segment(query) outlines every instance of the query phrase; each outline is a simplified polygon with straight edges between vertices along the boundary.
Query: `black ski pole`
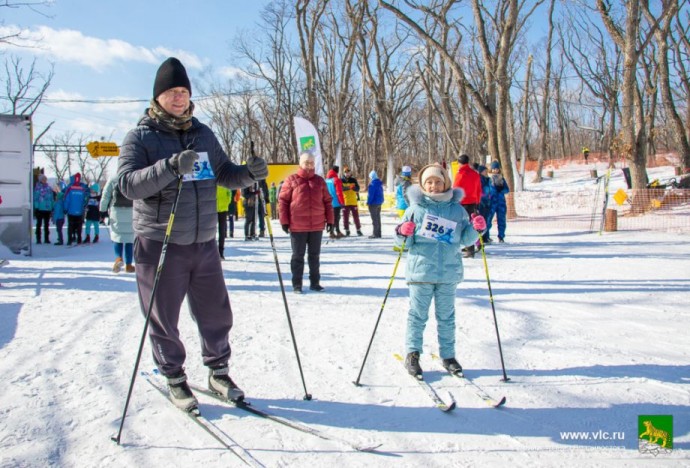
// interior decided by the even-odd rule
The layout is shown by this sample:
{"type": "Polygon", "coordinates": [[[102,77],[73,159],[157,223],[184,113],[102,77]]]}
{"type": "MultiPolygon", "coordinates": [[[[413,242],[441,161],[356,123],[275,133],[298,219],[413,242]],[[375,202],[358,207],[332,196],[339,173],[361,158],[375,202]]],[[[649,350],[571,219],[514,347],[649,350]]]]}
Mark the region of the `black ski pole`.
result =
{"type": "Polygon", "coordinates": [[[502,381],[506,382],[511,379],[507,376],[504,361],[499,331],[493,297],[490,281],[487,261],[484,246],[483,238],[481,232],[479,237],[482,255],[487,282],[489,294],[489,298],[491,305],[493,314],[493,318],[497,339],[499,352],[503,375],[502,381]]]}
{"type": "Polygon", "coordinates": [[[162,248],[154,279],[151,295],[145,319],[145,323],[140,342],[133,371],[119,428],[117,435],[110,439],[119,445],[124,424],[136,377],[150,320],[154,300],[165,259],[168,244],[182,188],[183,178],[181,174],[178,178],[178,185],[176,194],[170,215],[167,225],[162,248]]]}
{"type": "MultiPolygon", "coordinates": [[[[303,371],[297,345],[294,330],[292,323],[283,281],[273,235],[271,223],[264,205],[265,201],[264,198],[263,189],[259,183],[259,203],[263,204],[265,220],[273,253],[275,263],[283,300],[287,319],[290,332],[298,366],[301,379],[305,394],[303,398],[305,400],[311,400],[312,396],[307,390],[303,371]]],[[[254,144],[253,141],[249,143],[252,156],[255,156],[254,151],[254,144]]]]}
{"type": "MultiPolygon", "coordinates": [[[[353,382],[356,386],[360,386],[360,379],[373,342],[380,320],[382,316],[389,293],[395,278],[398,266],[404,250],[407,239],[406,236],[403,241],[397,258],[394,267],[381,307],[380,311],[377,318],[374,329],[369,342],[357,379],[353,382]]],[[[411,220],[413,220],[413,216],[411,220]]]]}

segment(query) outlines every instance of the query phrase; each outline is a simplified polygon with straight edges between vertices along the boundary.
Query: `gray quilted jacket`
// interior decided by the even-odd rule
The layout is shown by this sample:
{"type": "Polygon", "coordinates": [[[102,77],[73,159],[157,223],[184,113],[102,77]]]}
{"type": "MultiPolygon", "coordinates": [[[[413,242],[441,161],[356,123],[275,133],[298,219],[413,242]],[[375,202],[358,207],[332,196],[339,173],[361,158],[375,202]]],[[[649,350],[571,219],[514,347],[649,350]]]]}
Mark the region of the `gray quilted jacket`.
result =
{"type": "Polygon", "coordinates": [[[205,170],[212,177],[202,180],[190,180],[184,182],[172,228],[170,243],[188,245],[193,243],[206,242],[215,239],[217,229],[216,184],[232,189],[241,189],[255,182],[246,166],[236,165],[230,161],[210,128],[193,117],[191,129],[182,132],[172,131],[152,119],[145,113],[135,129],[128,132],[120,149],[118,172],[119,187],[123,194],[134,202],[133,226],[136,235],[158,241],[163,241],[178,185],[178,178],[170,165],[169,160],[173,155],[187,149],[192,149],[198,153],[206,153],[211,171],[205,170]]]}

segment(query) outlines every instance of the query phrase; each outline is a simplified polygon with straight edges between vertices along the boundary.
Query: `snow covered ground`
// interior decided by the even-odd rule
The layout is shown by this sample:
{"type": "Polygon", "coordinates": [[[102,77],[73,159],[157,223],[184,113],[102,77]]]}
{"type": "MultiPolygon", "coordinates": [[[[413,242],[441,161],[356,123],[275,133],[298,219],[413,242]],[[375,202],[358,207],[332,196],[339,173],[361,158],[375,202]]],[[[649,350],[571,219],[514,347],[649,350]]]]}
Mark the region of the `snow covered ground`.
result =
{"type": "MultiPolygon", "coordinates": [[[[466,278],[457,291],[457,356],[469,376],[494,396],[507,396],[505,408],[491,409],[459,381],[441,372],[430,354],[437,351],[434,319],[428,323],[422,365],[427,380],[448,400],[451,393],[459,405],[451,414],[438,411],[392,356],[403,351],[407,304],[403,257],[358,387],[351,383],[357,378],[398,254],[391,249],[394,216],[385,215],[384,239],[350,238],[324,244],[321,258],[324,293],[293,294],[288,287],[287,298],[307,387],[314,399],[305,401],[270,242],[230,239],[226,247],[225,276],[234,312],[232,375],[256,406],[360,444],[382,444],[378,453],[359,453],[345,445],[305,434],[199,396],[201,411],[254,459],[254,464],[268,466],[429,467],[478,466],[690,466],[690,306],[690,240],[686,234],[650,232],[617,232],[600,235],[581,231],[532,229],[528,223],[508,225],[507,244],[487,246],[487,261],[509,383],[501,382],[502,372],[482,257],[465,261],[466,278]],[[652,455],[638,450],[638,415],[673,415],[673,450],[652,455]]],[[[143,326],[133,274],[110,272],[113,256],[106,228],[98,244],[71,248],[37,245],[33,257],[7,256],[11,263],[0,269],[0,375],[4,376],[0,404],[0,467],[59,467],[242,466],[240,461],[166,402],[144,379],[137,379],[119,447],[109,439],[117,432],[143,326]]],[[[206,378],[194,324],[184,313],[179,326],[188,351],[187,370],[192,380],[202,385],[206,378]]],[[[290,284],[288,239],[274,223],[275,242],[285,285],[290,284]]],[[[152,362],[147,342],[140,369],[151,370],[152,362]]],[[[372,229],[365,215],[365,235],[372,229]]]]}

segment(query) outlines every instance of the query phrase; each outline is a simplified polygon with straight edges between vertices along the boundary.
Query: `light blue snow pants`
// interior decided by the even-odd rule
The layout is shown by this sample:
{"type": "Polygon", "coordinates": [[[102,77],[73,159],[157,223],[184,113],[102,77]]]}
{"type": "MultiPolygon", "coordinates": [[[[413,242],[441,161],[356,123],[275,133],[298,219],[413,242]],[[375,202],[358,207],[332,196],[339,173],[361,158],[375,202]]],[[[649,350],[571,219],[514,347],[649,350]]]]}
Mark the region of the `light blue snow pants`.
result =
{"type": "Polygon", "coordinates": [[[409,283],[410,299],[410,309],[408,315],[406,342],[407,353],[416,351],[422,354],[423,336],[426,323],[428,319],[432,299],[434,299],[440,357],[444,359],[455,357],[455,298],[457,283],[409,283]]]}

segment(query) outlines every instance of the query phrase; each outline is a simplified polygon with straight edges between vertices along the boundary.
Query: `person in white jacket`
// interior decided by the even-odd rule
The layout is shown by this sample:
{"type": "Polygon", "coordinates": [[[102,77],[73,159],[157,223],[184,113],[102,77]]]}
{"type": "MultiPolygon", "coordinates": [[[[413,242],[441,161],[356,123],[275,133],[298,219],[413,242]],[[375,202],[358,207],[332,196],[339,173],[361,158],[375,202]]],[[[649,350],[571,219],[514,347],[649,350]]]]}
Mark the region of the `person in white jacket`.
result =
{"type": "Polygon", "coordinates": [[[102,213],[107,211],[109,213],[110,233],[110,237],[113,243],[115,255],[115,261],[112,268],[114,273],[119,273],[124,265],[126,273],[136,272],[133,263],[133,244],[134,240],[133,219],[133,202],[125,197],[119,189],[116,176],[107,182],[102,193],[99,210],[102,213]]]}

